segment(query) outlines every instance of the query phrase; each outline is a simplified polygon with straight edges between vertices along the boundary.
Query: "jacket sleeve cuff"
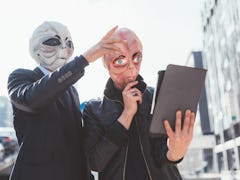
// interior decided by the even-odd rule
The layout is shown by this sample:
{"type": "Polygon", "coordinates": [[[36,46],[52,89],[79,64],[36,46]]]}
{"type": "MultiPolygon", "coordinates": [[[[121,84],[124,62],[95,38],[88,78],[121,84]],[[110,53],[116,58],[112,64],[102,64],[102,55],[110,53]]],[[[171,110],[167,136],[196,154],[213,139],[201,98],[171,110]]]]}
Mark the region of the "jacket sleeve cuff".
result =
{"type": "Polygon", "coordinates": [[[113,124],[106,129],[106,133],[105,136],[115,144],[119,146],[123,146],[127,145],[128,141],[128,130],[124,127],[117,121],[116,120],[113,124]]]}
{"type": "Polygon", "coordinates": [[[167,149],[166,147],[165,153],[165,157],[166,161],[170,164],[176,164],[180,163],[183,159],[185,157],[183,157],[180,159],[176,161],[172,161],[167,158],[168,147],[167,149]]]}
{"type": "Polygon", "coordinates": [[[78,60],[80,67],[84,68],[89,65],[88,60],[87,62],[86,58],[82,55],[75,57],[75,59],[79,59],[78,60]]]}
{"type": "Polygon", "coordinates": [[[180,163],[183,159],[185,157],[183,157],[177,161],[172,161],[168,160],[170,164],[176,164],[180,163]]]}
{"type": "Polygon", "coordinates": [[[176,161],[172,161],[168,159],[167,155],[168,149],[167,145],[161,147],[164,147],[162,149],[162,153],[163,151],[165,161],[169,164],[177,164],[183,160],[183,158],[180,159],[176,161]]]}
{"type": "Polygon", "coordinates": [[[167,137],[162,137],[158,138],[154,138],[152,139],[153,143],[154,145],[155,143],[154,150],[155,157],[157,161],[160,166],[163,164],[166,164],[173,165],[177,164],[183,160],[183,158],[180,159],[176,161],[170,161],[167,157],[168,148],[167,143],[167,137]]]}

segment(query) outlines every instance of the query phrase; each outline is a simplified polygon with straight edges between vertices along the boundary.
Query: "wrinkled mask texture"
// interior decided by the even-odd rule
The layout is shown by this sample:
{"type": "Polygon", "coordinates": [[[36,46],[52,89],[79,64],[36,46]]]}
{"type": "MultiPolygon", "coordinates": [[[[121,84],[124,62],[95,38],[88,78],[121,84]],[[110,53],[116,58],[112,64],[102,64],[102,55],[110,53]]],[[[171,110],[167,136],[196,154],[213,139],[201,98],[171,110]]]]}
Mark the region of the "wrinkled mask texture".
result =
{"type": "Polygon", "coordinates": [[[142,46],[141,42],[137,36],[132,30],[125,28],[119,28],[112,37],[118,38],[124,40],[126,44],[125,48],[120,44],[117,45],[119,48],[124,50],[120,56],[114,56],[107,54],[104,57],[104,64],[105,66],[108,70],[110,76],[114,83],[116,87],[120,89],[124,89],[129,82],[135,81],[139,73],[142,59],[142,46]]]}
{"type": "Polygon", "coordinates": [[[62,66],[66,63],[73,53],[74,48],[73,45],[72,41],[71,36],[66,26],[62,25],[61,23],[55,22],[45,22],[42,24],[34,31],[30,40],[30,52],[31,56],[35,59],[37,63],[51,71],[53,71],[62,66]]]}

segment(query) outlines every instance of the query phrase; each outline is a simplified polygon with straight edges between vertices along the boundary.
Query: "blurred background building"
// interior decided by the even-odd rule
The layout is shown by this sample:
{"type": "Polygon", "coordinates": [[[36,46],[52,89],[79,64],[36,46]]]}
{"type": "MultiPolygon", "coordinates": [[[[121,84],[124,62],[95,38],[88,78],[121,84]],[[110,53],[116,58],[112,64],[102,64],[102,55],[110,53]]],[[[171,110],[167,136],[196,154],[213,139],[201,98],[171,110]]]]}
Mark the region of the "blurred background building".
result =
{"type": "Polygon", "coordinates": [[[13,166],[16,158],[19,147],[18,146],[16,137],[15,132],[13,128],[13,117],[12,106],[7,96],[0,96],[0,180],[6,180],[8,179],[13,166]]]}
{"type": "Polygon", "coordinates": [[[240,86],[240,53],[240,34],[239,1],[235,0],[228,1],[224,0],[220,1],[216,0],[205,1],[204,8],[202,12],[203,30],[203,62],[208,71],[207,81],[206,81],[209,113],[211,122],[214,124],[214,132],[216,136],[216,141],[217,145],[214,149],[214,153],[216,154],[218,167],[219,172],[226,174],[239,173],[239,165],[240,143],[239,139],[240,133],[240,86]]]}
{"type": "MultiPolygon", "coordinates": [[[[199,101],[198,111],[197,111],[195,124],[194,135],[193,140],[187,153],[183,161],[179,164],[179,168],[181,173],[185,179],[197,179],[201,178],[212,179],[219,179],[219,174],[217,170],[216,157],[213,151],[215,146],[216,146],[216,142],[214,133],[213,122],[210,120],[209,115],[208,103],[206,86],[203,87],[199,101]]],[[[194,51],[189,54],[186,63],[187,66],[199,68],[204,68],[203,65],[202,51],[194,51]]]]}
{"type": "MultiPolygon", "coordinates": [[[[202,160],[209,162],[208,157],[213,165],[207,165],[199,171],[203,172],[208,172],[210,171],[219,173],[223,178],[221,179],[240,179],[240,98],[240,19],[239,15],[240,11],[240,1],[236,0],[205,0],[202,12],[203,46],[202,52],[195,52],[191,53],[196,64],[197,54],[202,55],[202,64],[204,68],[208,70],[206,80],[204,92],[206,100],[205,104],[207,108],[204,113],[208,114],[208,116],[201,117],[201,100],[199,106],[199,111],[201,122],[196,124],[196,129],[201,129],[201,133],[196,132],[195,136],[203,136],[206,134],[214,134],[216,145],[211,149],[203,150],[202,160]]],[[[188,60],[187,64],[192,63],[188,60]]],[[[198,65],[194,64],[192,65],[198,67],[198,65]]]]}
{"type": "Polygon", "coordinates": [[[13,120],[12,107],[10,102],[8,98],[9,97],[4,96],[0,96],[0,127],[12,127],[13,125],[13,120]]]}
{"type": "MultiPolygon", "coordinates": [[[[189,57],[187,57],[186,65],[194,67],[207,69],[207,74],[204,88],[203,88],[199,103],[198,112],[196,118],[194,137],[189,149],[183,161],[178,165],[181,173],[185,179],[221,179],[225,180],[232,179],[240,179],[240,0],[203,0],[203,6],[201,14],[202,18],[202,32],[203,36],[202,45],[202,50],[190,52],[189,57]]],[[[12,126],[12,110],[8,98],[4,96],[0,96],[0,127],[7,127],[12,126]]],[[[81,106],[81,111],[84,107],[84,102],[81,106]]],[[[2,161],[0,159],[0,166],[2,161]]]]}

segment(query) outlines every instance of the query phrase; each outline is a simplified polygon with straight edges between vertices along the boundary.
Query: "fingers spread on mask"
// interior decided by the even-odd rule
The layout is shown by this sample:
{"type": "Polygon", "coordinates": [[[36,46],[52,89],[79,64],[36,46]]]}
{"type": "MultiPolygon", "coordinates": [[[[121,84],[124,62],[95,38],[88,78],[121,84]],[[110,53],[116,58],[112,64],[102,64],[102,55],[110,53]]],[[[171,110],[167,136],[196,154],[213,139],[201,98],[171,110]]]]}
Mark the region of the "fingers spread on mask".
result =
{"type": "Polygon", "coordinates": [[[112,37],[103,41],[106,43],[111,44],[118,43],[126,45],[127,42],[125,42],[127,41],[119,38],[112,37]]]}
{"type": "Polygon", "coordinates": [[[107,33],[103,38],[103,39],[107,39],[112,36],[115,31],[117,30],[118,26],[117,24],[115,27],[114,27],[109,31],[107,33]]]}
{"type": "MultiPolygon", "coordinates": [[[[106,40],[105,40],[101,42],[101,46],[111,50],[118,51],[116,52],[121,54],[119,55],[123,55],[125,54],[129,51],[126,41],[121,39],[115,38],[111,38],[106,40]]],[[[110,53],[108,52],[108,51],[104,53],[106,54],[110,53]]]]}
{"type": "Polygon", "coordinates": [[[99,47],[103,50],[103,54],[105,54],[113,56],[120,56],[122,53],[121,49],[117,46],[108,44],[101,44],[100,46],[102,47],[99,47]]]}

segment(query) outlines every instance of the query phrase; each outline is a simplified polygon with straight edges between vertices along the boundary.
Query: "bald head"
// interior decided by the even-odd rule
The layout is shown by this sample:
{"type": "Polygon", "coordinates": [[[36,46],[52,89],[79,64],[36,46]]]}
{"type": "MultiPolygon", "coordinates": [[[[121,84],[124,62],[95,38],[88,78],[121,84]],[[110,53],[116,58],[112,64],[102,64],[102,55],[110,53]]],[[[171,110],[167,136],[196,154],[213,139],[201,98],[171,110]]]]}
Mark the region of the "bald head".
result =
{"type": "Polygon", "coordinates": [[[127,43],[128,48],[131,48],[131,45],[135,44],[139,44],[138,45],[142,51],[142,45],[140,40],[136,34],[131,30],[127,28],[121,28],[117,30],[116,30],[114,34],[113,33],[113,37],[116,37],[126,41],[127,43]]]}
{"type": "MultiPolygon", "coordinates": [[[[127,52],[125,53],[131,52],[129,51],[133,50],[137,49],[142,52],[142,44],[139,38],[138,37],[131,29],[127,28],[123,27],[125,28],[120,28],[115,31],[112,36],[112,38],[118,38],[124,40],[126,43],[126,47],[123,47],[123,45],[119,44],[119,47],[122,49],[126,49],[127,52]]],[[[105,67],[108,67],[109,62],[114,58],[114,57],[108,54],[105,54],[103,59],[105,67]]]]}
{"type": "Polygon", "coordinates": [[[104,59],[104,64],[108,71],[110,76],[114,83],[117,88],[122,89],[130,82],[135,81],[139,73],[140,68],[142,59],[142,45],[140,40],[135,33],[131,30],[127,28],[121,28],[116,30],[112,36],[112,38],[115,38],[119,39],[124,40],[125,44],[121,43],[115,45],[121,49],[122,53],[119,55],[115,55],[105,54],[104,59]]]}

